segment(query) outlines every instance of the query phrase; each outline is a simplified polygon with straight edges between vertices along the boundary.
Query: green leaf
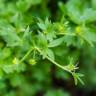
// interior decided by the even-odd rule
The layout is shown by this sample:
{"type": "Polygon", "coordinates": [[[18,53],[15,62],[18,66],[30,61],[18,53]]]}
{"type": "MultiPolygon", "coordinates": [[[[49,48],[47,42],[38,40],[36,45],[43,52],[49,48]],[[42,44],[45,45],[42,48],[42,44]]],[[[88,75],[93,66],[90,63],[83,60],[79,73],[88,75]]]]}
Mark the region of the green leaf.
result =
{"type": "Polygon", "coordinates": [[[29,25],[25,30],[23,37],[24,38],[28,37],[29,35],[30,30],[29,25]]]}
{"type": "Polygon", "coordinates": [[[84,83],[82,79],[80,78],[84,76],[83,74],[79,73],[75,73],[73,72],[72,74],[74,78],[75,84],[76,86],[78,84],[78,80],[83,86],[84,84],[84,83]]]}
{"type": "Polygon", "coordinates": [[[6,27],[2,26],[4,27],[0,26],[1,27],[0,34],[0,35],[4,40],[7,44],[7,46],[21,46],[22,45],[22,41],[16,33],[15,29],[10,25],[6,25],[6,27]]]}
{"type": "Polygon", "coordinates": [[[60,37],[62,38],[56,39],[54,40],[49,43],[48,47],[56,47],[60,45],[64,40],[64,37],[60,37]]]}
{"type": "Polygon", "coordinates": [[[46,49],[48,44],[47,45],[47,41],[45,35],[43,33],[39,32],[39,35],[37,37],[37,43],[40,48],[45,49],[46,49]]]}
{"type": "Polygon", "coordinates": [[[85,10],[84,8],[83,16],[81,16],[83,22],[87,23],[88,21],[88,23],[91,22],[95,21],[96,19],[96,10],[94,10],[91,8],[86,8],[85,10]],[[90,14],[89,15],[89,13],[90,13],[90,14]]]}
{"type": "Polygon", "coordinates": [[[91,32],[87,31],[88,32],[84,32],[84,34],[83,34],[86,39],[92,42],[96,42],[96,33],[95,32],[91,32]]]}
{"type": "Polygon", "coordinates": [[[96,10],[96,0],[91,0],[92,6],[92,8],[96,10]]]}
{"type": "Polygon", "coordinates": [[[47,55],[53,60],[55,60],[55,57],[53,51],[50,49],[47,50],[47,55]]]}
{"type": "Polygon", "coordinates": [[[96,34],[92,29],[85,26],[86,27],[81,27],[83,28],[81,36],[82,40],[83,38],[85,42],[86,41],[92,48],[94,45],[93,43],[96,43],[96,34]]]}

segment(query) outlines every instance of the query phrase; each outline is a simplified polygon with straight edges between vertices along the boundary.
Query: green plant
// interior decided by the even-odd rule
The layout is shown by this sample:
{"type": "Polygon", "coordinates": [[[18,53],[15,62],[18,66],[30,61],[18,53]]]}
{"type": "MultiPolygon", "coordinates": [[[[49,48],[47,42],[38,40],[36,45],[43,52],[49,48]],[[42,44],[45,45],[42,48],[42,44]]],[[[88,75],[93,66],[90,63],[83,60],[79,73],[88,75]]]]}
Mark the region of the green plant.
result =
{"type": "MultiPolygon", "coordinates": [[[[43,85],[39,82],[45,82],[45,85],[49,86],[51,81],[52,80],[46,81],[46,76],[50,77],[51,71],[50,71],[53,65],[57,66],[56,69],[56,73],[57,78],[59,74],[62,78],[69,78],[69,73],[73,76],[76,86],[79,80],[83,85],[84,83],[81,78],[83,74],[77,70],[79,66],[81,63],[80,59],[81,53],[82,51],[83,57],[81,58],[85,58],[83,53],[83,51],[87,53],[86,48],[89,50],[95,50],[96,37],[95,26],[96,16],[96,12],[94,0],[90,1],[90,2],[86,0],[70,0],[65,4],[62,3],[64,2],[55,1],[57,2],[59,7],[56,11],[56,16],[54,21],[50,18],[52,15],[51,11],[47,8],[48,1],[46,0],[23,0],[19,0],[15,1],[13,0],[9,1],[5,0],[1,0],[0,3],[0,76],[2,83],[1,89],[5,88],[7,91],[7,88],[5,84],[4,85],[4,80],[8,79],[13,87],[20,86],[19,88],[24,91],[25,89],[26,91],[25,92],[28,96],[32,96],[29,94],[35,94],[37,90],[41,90],[43,85]],[[27,74],[25,79],[24,74],[23,72],[28,73],[26,72],[32,73],[29,82],[32,78],[33,82],[36,80],[38,81],[33,84],[33,88],[27,81],[27,74]],[[24,82],[24,89],[21,88],[21,82],[24,82]],[[30,88],[35,90],[32,91],[34,92],[29,91],[30,88]],[[64,75],[65,73],[65,77],[61,76],[62,74],[64,75]],[[60,71],[63,69],[64,73],[60,71]],[[39,11],[38,9],[39,6],[39,11]],[[58,69],[60,68],[61,70],[58,69]]],[[[6,94],[3,96],[14,96],[19,92],[15,94],[12,90],[12,92],[8,93],[9,95],[5,92],[5,91],[0,92],[2,96],[2,92],[6,94]],[[14,95],[10,95],[10,94],[14,94],[14,95]]],[[[44,96],[49,96],[48,94],[53,94],[51,93],[58,94],[60,92],[60,96],[64,96],[62,95],[62,91],[54,92],[56,91],[50,91],[44,96]]],[[[96,57],[94,55],[95,51],[90,51],[89,56],[93,55],[92,59],[96,57]]],[[[25,96],[22,91],[19,95],[20,96],[25,96]]],[[[46,90],[50,87],[46,87],[45,90],[46,90]]]]}

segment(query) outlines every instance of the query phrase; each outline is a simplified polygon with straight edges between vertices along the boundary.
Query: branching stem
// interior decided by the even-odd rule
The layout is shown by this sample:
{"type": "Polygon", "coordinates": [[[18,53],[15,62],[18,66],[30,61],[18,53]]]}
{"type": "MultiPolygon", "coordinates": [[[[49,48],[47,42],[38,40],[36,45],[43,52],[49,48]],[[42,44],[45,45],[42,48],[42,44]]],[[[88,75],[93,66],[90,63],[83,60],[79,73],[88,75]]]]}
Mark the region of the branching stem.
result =
{"type": "MultiPolygon", "coordinates": [[[[63,66],[59,64],[46,55],[45,58],[47,59],[52,63],[62,69],[70,73],[73,73],[69,70],[68,69],[66,66],[63,66]]],[[[41,54],[43,54],[41,50],[39,49],[41,48],[36,47],[32,47],[25,55],[19,62],[20,63],[24,61],[30,54],[33,50],[35,50],[39,52],[41,54]]]]}
{"type": "Polygon", "coordinates": [[[33,46],[25,55],[19,62],[20,63],[24,61],[30,54],[34,49],[33,46]]]}
{"type": "MultiPolygon", "coordinates": [[[[72,72],[66,68],[68,67],[64,66],[63,66],[59,64],[50,58],[51,57],[45,56],[46,60],[47,59],[52,63],[62,69],[70,73],[72,72]]],[[[35,47],[36,50],[41,54],[42,54],[42,51],[37,47],[35,47]]]]}

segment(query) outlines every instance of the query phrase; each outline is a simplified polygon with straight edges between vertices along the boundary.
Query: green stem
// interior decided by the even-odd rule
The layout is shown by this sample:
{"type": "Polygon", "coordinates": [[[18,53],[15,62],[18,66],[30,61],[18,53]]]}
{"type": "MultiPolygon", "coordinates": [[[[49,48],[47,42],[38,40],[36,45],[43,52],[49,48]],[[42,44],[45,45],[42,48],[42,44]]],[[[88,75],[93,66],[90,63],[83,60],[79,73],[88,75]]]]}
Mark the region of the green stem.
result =
{"type": "MultiPolygon", "coordinates": [[[[44,57],[54,64],[60,68],[70,73],[73,73],[69,70],[68,69],[66,66],[63,66],[59,64],[47,56],[44,57]]],[[[33,50],[37,50],[41,55],[42,53],[42,51],[37,47],[33,48],[33,46],[25,55],[19,62],[20,63],[24,61],[29,55],[33,50]]]]}
{"type": "Polygon", "coordinates": [[[20,63],[24,61],[34,49],[33,46],[25,55],[19,62],[20,63]]]}
{"type": "Polygon", "coordinates": [[[67,33],[59,33],[56,35],[65,35],[72,36],[76,36],[76,34],[72,33],[71,34],[67,33]]]}
{"type": "MultiPolygon", "coordinates": [[[[63,66],[59,64],[47,56],[44,57],[54,64],[60,68],[70,73],[72,72],[66,68],[68,67],[64,66],[63,66]]],[[[37,47],[35,47],[36,50],[41,54],[42,54],[42,51],[37,47]]]]}

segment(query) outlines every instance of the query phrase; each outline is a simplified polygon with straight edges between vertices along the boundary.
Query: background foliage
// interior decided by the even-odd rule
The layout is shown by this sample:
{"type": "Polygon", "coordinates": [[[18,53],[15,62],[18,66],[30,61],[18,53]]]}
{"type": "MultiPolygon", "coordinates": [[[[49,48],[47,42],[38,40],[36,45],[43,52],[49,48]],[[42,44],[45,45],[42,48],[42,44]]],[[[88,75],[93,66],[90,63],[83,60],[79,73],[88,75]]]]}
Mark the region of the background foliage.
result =
{"type": "Polygon", "coordinates": [[[95,96],[96,94],[96,55],[95,57],[96,51],[96,0],[0,0],[0,96],[95,96]],[[75,80],[75,85],[74,83],[75,80]]]}

